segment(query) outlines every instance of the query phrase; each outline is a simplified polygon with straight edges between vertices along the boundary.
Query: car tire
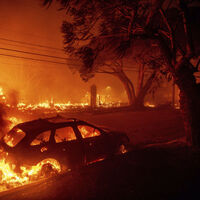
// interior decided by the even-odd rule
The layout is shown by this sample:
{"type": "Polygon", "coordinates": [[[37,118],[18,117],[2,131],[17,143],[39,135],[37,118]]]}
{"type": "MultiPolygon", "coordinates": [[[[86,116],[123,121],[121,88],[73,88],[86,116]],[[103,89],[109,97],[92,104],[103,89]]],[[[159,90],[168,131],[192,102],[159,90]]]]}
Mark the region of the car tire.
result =
{"type": "Polygon", "coordinates": [[[48,163],[46,164],[44,164],[41,169],[41,172],[40,173],[42,177],[48,177],[53,176],[58,174],[58,171],[54,168],[52,164],[48,163]]]}
{"type": "Polygon", "coordinates": [[[59,162],[56,159],[50,158],[46,159],[45,159],[40,162],[37,164],[38,166],[41,165],[40,176],[43,177],[48,177],[56,175],[60,172],[61,172],[61,166],[59,162]]]}

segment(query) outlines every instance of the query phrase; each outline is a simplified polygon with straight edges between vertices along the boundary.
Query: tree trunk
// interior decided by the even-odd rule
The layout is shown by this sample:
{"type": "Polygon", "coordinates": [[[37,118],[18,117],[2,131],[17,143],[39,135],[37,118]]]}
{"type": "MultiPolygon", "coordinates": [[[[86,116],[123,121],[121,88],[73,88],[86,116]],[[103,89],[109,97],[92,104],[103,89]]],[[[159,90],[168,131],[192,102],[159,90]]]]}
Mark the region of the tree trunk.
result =
{"type": "Polygon", "coordinates": [[[154,70],[147,80],[144,86],[140,88],[140,91],[138,91],[138,94],[136,98],[135,105],[136,109],[140,109],[144,108],[144,99],[152,84],[156,75],[157,71],[158,70],[154,70]]]}
{"type": "Polygon", "coordinates": [[[166,44],[164,40],[160,37],[159,40],[160,46],[163,53],[166,57],[166,60],[169,66],[169,70],[170,70],[175,82],[179,88],[180,90],[180,109],[182,114],[187,142],[189,146],[194,146],[200,148],[200,124],[199,120],[200,110],[200,85],[195,83],[197,82],[196,81],[194,75],[193,76],[194,71],[194,67],[190,64],[188,60],[190,60],[190,53],[189,53],[182,57],[182,59],[177,63],[172,60],[173,56],[169,48],[166,44]]]}
{"type": "Polygon", "coordinates": [[[131,81],[130,80],[123,71],[121,71],[114,74],[114,75],[118,77],[120,79],[124,86],[128,99],[129,105],[132,106],[134,105],[135,101],[135,92],[134,87],[131,81]]]}
{"type": "Polygon", "coordinates": [[[138,78],[137,93],[137,97],[138,95],[139,94],[141,89],[142,89],[143,85],[144,75],[144,64],[143,64],[141,65],[140,65],[139,69],[138,78]]]}
{"type": "Polygon", "coordinates": [[[180,107],[182,114],[184,122],[184,126],[186,134],[187,141],[189,145],[194,145],[192,146],[200,147],[200,95],[200,88],[199,84],[196,84],[195,78],[193,74],[192,67],[191,69],[187,60],[183,60],[180,64],[178,69],[175,74],[175,82],[178,86],[180,90],[180,107]]]}

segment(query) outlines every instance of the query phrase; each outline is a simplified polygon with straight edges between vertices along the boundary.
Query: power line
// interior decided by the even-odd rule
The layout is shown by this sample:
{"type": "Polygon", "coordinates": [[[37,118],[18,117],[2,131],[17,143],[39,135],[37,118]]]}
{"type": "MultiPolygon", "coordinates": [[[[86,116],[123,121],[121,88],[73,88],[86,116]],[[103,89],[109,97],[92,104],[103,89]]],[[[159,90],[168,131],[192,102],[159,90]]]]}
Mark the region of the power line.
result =
{"type": "Polygon", "coordinates": [[[47,55],[49,54],[43,54],[31,52],[24,51],[15,49],[6,48],[0,47],[1,50],[11,51],[16,52],[28,54],[41,56],[53,58],[60,59],[68,60],[66,59],[73,60],[71,59],[62,57],[47,55]]]}
{"type": "Polygon", "coordinates": [[[42,48],[46,48],[53,49],[59,51],[64,51],[62,49],[50,46],[48,46],[37,44],[30,43],[22,41],[17,40],[13,40],[5,38],[0,38],[0,40],[6,41],[13,42],[17,43],[22,44],[33,46],[41,47],[42,48]]]}
{"type": "MultiPolygon", "coordinates": [[[[4,50],[17,52],[22,53],[30,54],[32,55],[36,55],[40,56],[53,58],[60,59],[68,60],[72,61],[76,61],[76,60],[68,58],[61,57],[57,56],[52,56],[47,54],[43,54],[31,52],[18,50],[16,49],[12,49],[0,47],[0,49],[4,50]]],[[[61,51],[63,50],[53,47],[40,45],[38,44],[29,43],[15,40],[12,40],[4,38],[0,38],[0,40],[2,40],[14,42],[22,44],[30,45],[34,46],[48,48],[52,49],[56,49],[61,51]]],[[[47,62],[51,62],[51,61],[38,59],[23,57],[15,56],[4,54],[0,54],[0,55],[9,56],[17,58],[28,59],[38,61],[47,62]]],[[[138,68],[126,67],[123,69],[126,71],[133,71],[138,72],[137,70],[133,70],[138,68]]],[[[67,63],[61,63],[56,61],[52,61],[53,64],[54,63],[59,64],[63,64],[78,66],[78,65],[71,64],[67,63]]]]}
{"type": "MultiPolygon", "coordinates": [[[[3,54],[0,53],[0,56],[12,57],[17,58],[28,60],[39,61],[43,62],[47,62],[57,64],[64,65],[68,66],[66,65],[77,66],[81,66],[79,65],[72,64],[68,63],[65,63],[53,61],[38,59],[36,59],[27,57],[17,56],[13,55],[3,54]]],[[[130,70],[124,69],[126,71],[138,72],[137,70],[131,69],[133,70],[129,69],[130,70]]],[[[6,64],[11,64],[9,63],[8,63],[6,64]]]]}
{"type": "MultiPolygon", "coordinates": [[[[79,66],[81,65],[71,64],[66,62],[66,63],[56,61],[46,60],[34,58],[26,57],[22,56],[12,55],[0,53],[1,56],[11,57],[24,59],[29,60],[37,61],[46,62],[57,64],[68,65],[75,66],[79,66]]],[[[41,56],[53,58],[61,59],[73,61],[77,61],[72,59],[62,57],[47,55],[49,54],[43,54],[31,52],[23,51],[15,49],[3,48],[0,47],[0,49],[8,51],[12,51],[21,53],[25,53],[28,54],[41,56]]],[[[137,68],[129,67],[124,67],[123,69],[126,71],[134,72],[138,72],[137,68]]]]}
{"type": "MultiPolygon", "coordinates": [[[[38,47],[27,46],[19,44],[15,44],[4,41],[0,41],[1,44],[8,46],[20,47],[24,49],[25,47],[25,49],[29,49],[39,51],[43,51],[48,52],[46,51],[53,53],[51,52],[55,53],[55,51],[50,49],[46,50],[48,49],[41,49],[38,47]]],[[[64,54],[64,51],[63,52],[64,54]]]]}
{"type": "Polygon", "coordinates": [[[47,62],[56,64],[67,65],[71,65],[71,64],[54,61],[46,60],[32,58],[28,57],[19,56],[4,54],[0,53],[0,56],[12,57],[17,58],[23,59],[36,61],[47,62]]]}
{"type": "MultiPolygon", "coordinates": [[[[64,63],[55,61],[44,60],[40,59],[36,59],[27,57],[17,56],[13,55],[3,54],[0,53],[0,56],[12,57],[17,58],[28,60],[39,61],[43,62],[47,62],[57,64],[65,65],[68,66],[66,65],[77,66],[81,66],[79,65],[72,64],[68,63],[64,63]]],[[[124,68],[125,71],[138,72],[138,70],[134,69],[135,68],[131,69],[128,69],[124,68]]],[[[9,64],[8,62],[7,64],[9,64]]]]}

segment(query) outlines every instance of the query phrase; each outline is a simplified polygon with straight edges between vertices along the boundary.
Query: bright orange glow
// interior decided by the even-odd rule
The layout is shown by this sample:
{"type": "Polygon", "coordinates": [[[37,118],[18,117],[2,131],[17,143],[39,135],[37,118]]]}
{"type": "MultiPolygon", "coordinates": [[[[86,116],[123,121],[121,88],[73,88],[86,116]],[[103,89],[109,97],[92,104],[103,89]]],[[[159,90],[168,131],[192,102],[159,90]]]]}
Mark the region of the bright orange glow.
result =
{"type": "Polygon", "coordinates": [[[59,111],[63,111],[69,109],[71,107],[78,107],[76,108],[80,107],[84,107],[89,105],[89,103],[81,103],[73,104],[69,101],[66,103],[51,103],[47,101],[45,102],[41,102],[37,104],[30,104],[26,105],[25,103],[18,103],[17,106],[18,110],[25,111],[31,110],[32,111],[41,109],[52,110],[59,111]]]}
{"type": "MultiPolygon", "coordinates": [[[[11,105],[8,100],[6,95],[2,87],[0,87],[0,103],[2,103],[9,108],[15,108],[19,111],[25,112],[26,111],[34,111],[41,110],[46,113],[55,112],[59,112],[68,110],[72,108],[84,108],[89,106],[90,104],[90,94],[86,91],[85,97],[81,99],[81,103],[72,103],[68,101],[64,103],[56,102],[53,101],[53,97],[50,101],[48,100],[44,101],[33,104],[27,104],[23,102],[19,102],[15,105],[11,105]]],[[[109,86],[107,86],[104,92],[105,93],[97,94],[97,107],[118,107],[120,106],[122,102],[118,100],[118,101],[112,98],[111,93],[111,89],[113,89],[109,86]]],[[[14,124],[20,123],[17,118],[12,117],[9,120],[14,124]]],[[[14,126],[10,127],[11,128],[14,126]]]]}
{"type": "Polygon", "coordinates": [[[152,104],[148,102],[147,101],[144,105],[144,106],[154,108],[155,106],[155,104],[152,104]]]}
{"type": "Polygon", "coordinates": [[[78,128],[83,138],[93,137],[98,136],[100,135],[100,131],[99,130],[89,126],[83,125],[79,125],[78,128]]]}
{"type": "Polygon", "coordinates": [[[121,145],[119,149],[119,153],[122,154],[127,153],[128,152],[125,146],[123,145],[121,145]]]}
{"type": "Polygon", "coordinates": [[[21,119],[14,117],[9,117],[8,120],[12,123],[9,125],[9,129],[11,129],[16,125],[23,122],[21,119]]]}
{"type": "Polygon", "coordinates": [[[46,159],[38,163],[37,165],[28,167],[26,166],[22,166],[20,167],[21,171],[21,173],[17,173],[14,171],[16,166],[13,164],[6,162],[6,161],[5,157],[9,154],[6,154],[6,156],[0,159],[0,182],[1,188],[0,186],[0,191],[3,191],[12,188],[27,184],[38,180],[47,176],[47,172],[44,171],[44,166],[47,165],[51,166],[52,171],[59,173],[61,170],[61,168],[59,164],[56,160],[49,158],[50,159],[46,159]]]}

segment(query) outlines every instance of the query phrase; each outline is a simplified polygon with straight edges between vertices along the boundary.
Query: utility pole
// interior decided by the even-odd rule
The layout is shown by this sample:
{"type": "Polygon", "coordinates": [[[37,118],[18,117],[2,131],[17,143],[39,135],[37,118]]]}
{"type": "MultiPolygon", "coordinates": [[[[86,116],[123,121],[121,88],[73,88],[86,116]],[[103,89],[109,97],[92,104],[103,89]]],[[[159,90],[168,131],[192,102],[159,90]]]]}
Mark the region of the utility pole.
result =
{"type": "Polygon", "coordinates": [[[97,89],[96,85],[93,84],[90,89],[91,91],[91,98],[90,103],[92,109],[93,107],[93,110],[96,106],[97,94],[97,89]]]}

